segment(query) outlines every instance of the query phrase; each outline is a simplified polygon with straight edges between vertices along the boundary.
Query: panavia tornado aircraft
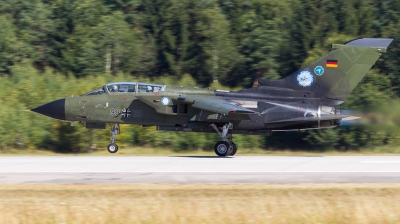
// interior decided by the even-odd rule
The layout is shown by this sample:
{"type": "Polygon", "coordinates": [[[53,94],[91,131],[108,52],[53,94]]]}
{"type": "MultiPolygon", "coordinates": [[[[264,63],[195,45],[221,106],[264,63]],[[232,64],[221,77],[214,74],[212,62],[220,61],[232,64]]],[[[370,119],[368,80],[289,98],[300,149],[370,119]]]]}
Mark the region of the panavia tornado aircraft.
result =
{"type": "Polygon", "coordinates": [[[118,147],[115,143],[116,135],[120,133],[119,124],[139,124],[145,126],[157,126],[157,130],[170,131],[203,132],[217,132],[222,139],[215,144],[214,151],[219,156],[233,156],[238,148],[232,140],[232,134],[270,135],[272,131],[298,130],[328,128],[340,125],[342,120],[348,119],[349,115],[343,115],[334,107],[342,104],[382,54],[386,52],[393,39],[373,38],[362,38],[353,40],[343,44],[332,44],[332,51],[323,57],[280,80],[270,80],[260,79],[258,87],[235,91],[216,90],[131,82],[110,83],[80,96],[61,99],[40,106],[31,110],[33,111],[60,120],[86,123],[86,128],[95,129],[106,129],[106,124],[110,124],[112,136],[107,150],[111,153],[118,152],[118,147]]]}

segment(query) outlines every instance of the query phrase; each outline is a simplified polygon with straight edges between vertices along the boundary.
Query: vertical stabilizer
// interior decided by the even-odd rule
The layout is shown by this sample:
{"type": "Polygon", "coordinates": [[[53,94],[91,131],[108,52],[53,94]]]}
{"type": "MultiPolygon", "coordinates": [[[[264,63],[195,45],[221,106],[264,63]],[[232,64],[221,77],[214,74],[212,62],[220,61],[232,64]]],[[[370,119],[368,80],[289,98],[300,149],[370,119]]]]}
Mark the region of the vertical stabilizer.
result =
{"type": "Polygon", "coordinates": [[[321,98],[344,101],[354,89],[379,58],[381,54],[386,52],[388,47],[394,39],[376,38],[362,38],[350,41],[344,44],[332,44],[332,51],[326,55],[283,79],[279,80],[260,80],[260,85],[269,86],[275,86],[284,87],[296,90],[313,91],[316,97],[320,96],[321,98]]]}

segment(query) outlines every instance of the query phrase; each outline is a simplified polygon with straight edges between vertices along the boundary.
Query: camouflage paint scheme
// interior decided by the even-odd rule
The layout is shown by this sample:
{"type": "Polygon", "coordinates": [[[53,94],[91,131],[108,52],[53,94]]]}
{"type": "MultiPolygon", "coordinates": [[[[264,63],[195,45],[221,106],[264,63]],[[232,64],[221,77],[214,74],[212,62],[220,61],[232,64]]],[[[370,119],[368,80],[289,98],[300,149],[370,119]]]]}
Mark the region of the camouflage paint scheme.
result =
{"type": "Polygon", "coordinates": [[[338,126],[349,115],[341,115],[335,106],[342,104],[382,54],[386,52],[393,39],[373,38],[364,38],[350,41],[344,44],[333,44],[331,52],[316,61],[280,80],[270,80],[260,79],[258,87],[235,91],[214,90],[189,87],[161,86],[158,92],[149,92],[143,91],[145,86],[154,84],[128,83],[113,83],[105,85],[103,94],[85,94],[81,96],[63,99],[46,104],[31,110],[60,120],[85,122],[88,128],[105,128],[105,123],[116,124],[138,124],[146,126],[157,126],[157,130],[176,131],[217,132],[210,124],[223,129],[224,125],[230,123],[228,133],[269,135],[271,131],[325,128],[338,126]],[[110,92],[109,87],[114,85],[129,85],[135,88],[134,92],[110,92]],[[333,61],[333,67],[327,67],[329,61],[333,61]],[[130,111],[130,113],[124,115],[123,111],[130,111]]]}

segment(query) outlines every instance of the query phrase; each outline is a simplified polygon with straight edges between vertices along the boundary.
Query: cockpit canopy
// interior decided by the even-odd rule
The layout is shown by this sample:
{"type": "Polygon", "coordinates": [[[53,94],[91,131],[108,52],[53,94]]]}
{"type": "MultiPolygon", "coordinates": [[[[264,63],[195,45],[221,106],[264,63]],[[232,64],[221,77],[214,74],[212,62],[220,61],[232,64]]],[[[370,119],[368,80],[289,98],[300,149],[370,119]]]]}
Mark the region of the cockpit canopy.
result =
{"type": "Polygon", "coordinates": [[[166,85],[152,84],[143,83],[127,82],[118,82],[116,83],[111,83],[107,84],[104,86],[96,89],[87,93],[83,94],[83,96],[94,95],[98,95],[106,93],[112,94],[117,93],[125,93],[156,92],[161,92],[165,90],[166,85]]]}
{"type": "Polygon", "coordinates": [[[134,93],[136,89],[136,83],[109,83],[111,84],[107,84],[106,87],[109,93],[124,93],[129,92],[134,93]]]}

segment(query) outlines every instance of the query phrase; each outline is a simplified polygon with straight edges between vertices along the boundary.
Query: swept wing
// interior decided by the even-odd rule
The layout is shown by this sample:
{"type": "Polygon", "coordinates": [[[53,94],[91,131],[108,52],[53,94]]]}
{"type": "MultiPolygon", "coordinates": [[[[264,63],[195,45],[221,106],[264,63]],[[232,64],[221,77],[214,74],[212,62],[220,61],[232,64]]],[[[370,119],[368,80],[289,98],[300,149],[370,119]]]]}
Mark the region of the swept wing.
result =
{"type": "Polygon", "coordinates": [[[211,98],[207,98],[209,99],[194,100],[192,106],[192,107],[203,110],[209,111],[214,113],[229,114],[253,114],[258,113],[254,111],[237,105],[233,103],[221,99],[211,98]]]}
{"type": "MultiPolygon", "coordinates": [[[[227,101],[226,100],[211,96],[168,96],[172,100],[170,106],[174,104],[187,104],[192,107],[198,109],[208,111],[212,113],[219,114],[235,114],[242,115],[257,114],[259,113],[254,111],[238,105],[236,103],[227,101]]],[[[164,96],[137,96],[138,99],[152,107],[155,108],[158,113],[169,113],[164,110],[165,106],[160,103],[164,96]]]]}

